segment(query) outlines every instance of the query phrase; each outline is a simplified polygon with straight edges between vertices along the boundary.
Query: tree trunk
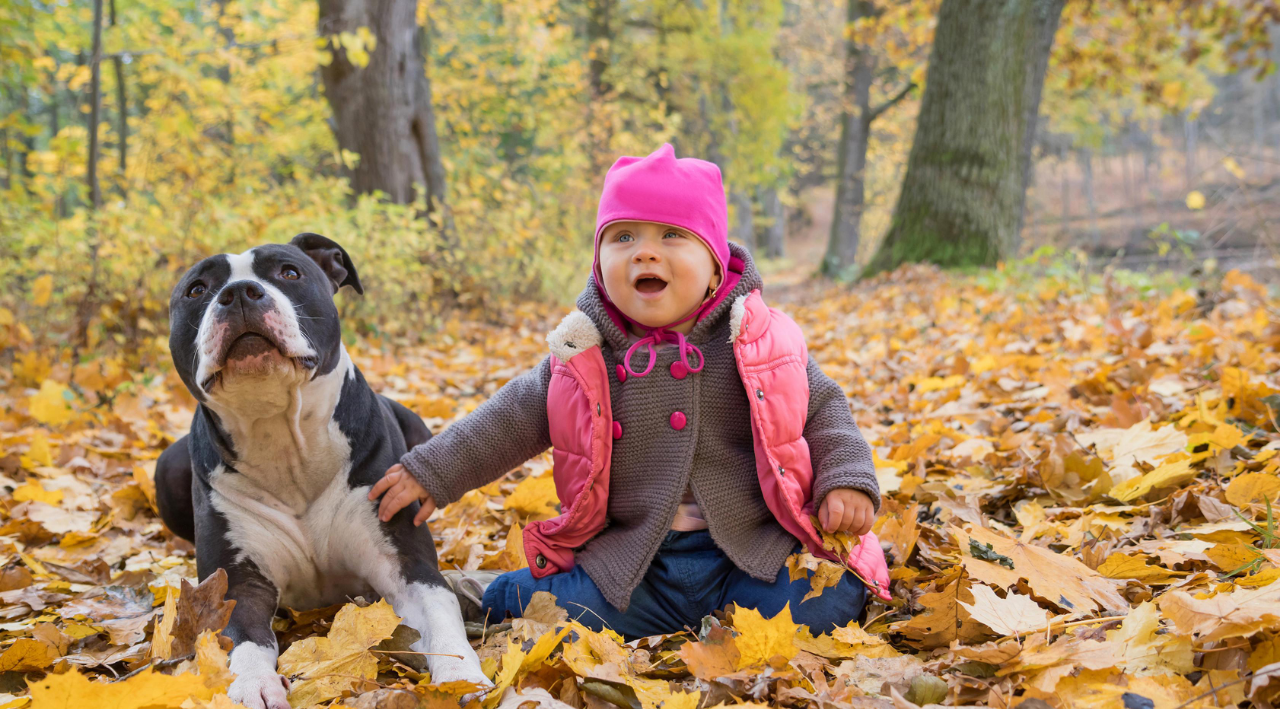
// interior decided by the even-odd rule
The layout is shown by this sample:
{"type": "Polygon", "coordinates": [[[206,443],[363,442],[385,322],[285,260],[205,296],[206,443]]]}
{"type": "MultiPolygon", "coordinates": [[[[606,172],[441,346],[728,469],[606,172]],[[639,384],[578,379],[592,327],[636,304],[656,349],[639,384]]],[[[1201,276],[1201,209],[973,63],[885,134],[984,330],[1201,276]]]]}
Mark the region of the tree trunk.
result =
{"type": "Polygon", "coordinates": [[[95,0],[93,7],[93,29],[92,54],[89,59],[91,71],[90,89],[89,138],[89,151],[87,165],[87,179],[89,188],[91,209],[96,210],[101,204],[101,193],[97,174],[99,139],[99,118],[101,99],[101,50],[103,11],[103,0],[95,0]]]}
{"type": "Polygon", "coordinates": [[[1032,21],[1034,36],[1033,41],[1026,44],[1025,60],[1028,65],[1024,81],[1024,137],[1022,145],[1021,166],[1022,182],[1017,227],[1014,233],[1015,247],[1020,243],[1022,231],[1025,221],[1025,204],[1026,194],[1034,179],[1032,156],[1038,126],[1039,110],[1045,77],[1053,43],[1066,0],[1042,0],[1032,4],[1031,11],[1034,15],[1032,21]]]}
{"type": "Polygon", "coordinates": [[[416,198],[416,184],[425,186],[428,212],[443,204],[445,193],[445,173],[441,160],[431,100],[431,87],[425,71],[424,33],[416,21],[416,0],[319,0],[319,31],[326,37],[368,26],[376,38],[377,45],[369,54],[368,66],[358,67],[352,64],[345,49],[334,48],[332,62],[320,68],[326,96],[333,112],[332,126],[340,149],[358,154],[360,161],[346,170],[356,193],[381,192],[395,203],[410,203],[416,198]]]}
{"type": "Polygon", "coordinates": [[[928,261],[946,266],[989,265],[1015,252],[1022,215],[1029,159],[1027,143],[1030,117],[1036,115],[1043,79],[1028,76],[1044,69],[1051,43],[1042,38],[1053,35],[1042,23],[1057,22],[1063,0],[942,0],[915,137],[890,231],[868,267],[868,272],[887,270],[906,262],[928,261]]]}
{"type": "MultiPolygon", "coordinates": [[[[874,75],[874,60],[868,51],[845,35],[845,69],[841,131],[837,160],[838,170],[836,194],[827,250],[820,270],[825,275],[835,277],[845,274],[855,266],[860,238],[860,222],[865,202],[865,172],[870,122],[870,90],[874,75]]],[[[846,29],[859,19],[870,16],[875,8],[864,0],[847,0],[846,29]]]]}
{"type": "MultiPolygon", "coordinates": [[[[116,86],[118,119],[117,136],[120,180],[119,185],[121,196],[127,196],[127,184],[125,179],[127,166],[127,146],[128,130],[127,117],[128,113],[127,94],[122,56],[117,55],[112,57],[116,86]]],[[[116,0],[110,0],[110,23],[111,27],[116,27],[116,0]]]]}
{"type": "Polygon", "coordinates": [[[586,129],[591,141],[590,156],[592,175],[600,176],[604,174],[608,159],[608,148],[612,141],[611,123],[607,117],[601,118],[601,109],[614,87],[604,78],[608,69],[613,37],[613,16],[616,0],[588,0],[586,33],[590,94],[588,106],[589,124],[586,129]]]}

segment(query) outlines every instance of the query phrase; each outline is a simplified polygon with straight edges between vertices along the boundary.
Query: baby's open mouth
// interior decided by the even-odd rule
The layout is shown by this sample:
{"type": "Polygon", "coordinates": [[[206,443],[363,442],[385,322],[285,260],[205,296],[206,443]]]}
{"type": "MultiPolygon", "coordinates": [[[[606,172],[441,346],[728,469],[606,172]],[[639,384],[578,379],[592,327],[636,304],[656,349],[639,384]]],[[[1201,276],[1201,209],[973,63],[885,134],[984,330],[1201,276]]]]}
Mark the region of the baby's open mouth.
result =
{"type": "Polygon", "coordinates": [[[645,276],[636,280],[634,287],[638,292],[650,294],[660,292],[667,286],[667,282],[660,278],[653,276],[645,276]]]}

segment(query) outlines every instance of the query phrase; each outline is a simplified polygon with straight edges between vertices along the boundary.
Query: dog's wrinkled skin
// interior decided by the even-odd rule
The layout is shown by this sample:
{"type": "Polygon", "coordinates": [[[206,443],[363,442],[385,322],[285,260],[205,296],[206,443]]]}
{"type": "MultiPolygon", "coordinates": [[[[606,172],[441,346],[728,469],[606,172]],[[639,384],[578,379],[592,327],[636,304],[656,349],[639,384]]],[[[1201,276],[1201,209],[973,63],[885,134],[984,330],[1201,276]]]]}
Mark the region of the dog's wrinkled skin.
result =
{"type": "Polygon", "coordinates": [[[225,633],[233,642],[231,699],[255,709],[288,709],[287,680],[276,673],[277,644],[270,624],[279,604],[297,609],[321,607],[359,595],[384,597],[422,638],[412,649],[426,654],[433,682],[467,680],[489,686],[464,632],[457,600],[440,575],[428,526],[413,527],[416,502],[382,524],[367,491],[409,448],[431,437],[421,419],[397,403],[373,393],[343,347],[334,294],[344,285],[363,293],[355,267],[344,249],[322,235],[300,234],[289,244],[263,245],[240,254],[211,256],[189,269],[171,295],[171,352],[180,377],[199,403],[189,434],[166,450],[156,465],[157,496],[162,518],[172,531],[195,542],[199,578],[225,568],[235,607],[225,633]]]}

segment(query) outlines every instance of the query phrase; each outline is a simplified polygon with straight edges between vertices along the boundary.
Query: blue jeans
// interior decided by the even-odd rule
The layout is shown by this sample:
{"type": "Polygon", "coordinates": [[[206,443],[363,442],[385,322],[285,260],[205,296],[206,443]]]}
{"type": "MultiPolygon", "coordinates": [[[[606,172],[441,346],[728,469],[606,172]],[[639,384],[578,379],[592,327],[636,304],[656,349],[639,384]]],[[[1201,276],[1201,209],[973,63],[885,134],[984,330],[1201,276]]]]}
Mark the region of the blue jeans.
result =
{"type": "Polygon", "coordinates": [[[809,626],[814,635],[844,626],[861,615],[866,601],[866,588],[857,577],[846,573],[837,586],[826,589],[818,598],[801,601],[811,588],[808,578],[791,582],[785,565],[773,581],[759,581],[737,568],[715,544],[708,531],[668,533],[640,585],[633,591],[627,611],[619,611],[607,602],[581,566],[536,580],[527,568],[503,574],[490,584],[481,600],[491,622],[498,622],[508,615],[519,617],[536,591],[551,592],[570,616],[595,631],[608,627],[628,639],[698,628],[703,617],[732,603],[756,610],[768,619],[789,603],[794,622],[809,626]]]}

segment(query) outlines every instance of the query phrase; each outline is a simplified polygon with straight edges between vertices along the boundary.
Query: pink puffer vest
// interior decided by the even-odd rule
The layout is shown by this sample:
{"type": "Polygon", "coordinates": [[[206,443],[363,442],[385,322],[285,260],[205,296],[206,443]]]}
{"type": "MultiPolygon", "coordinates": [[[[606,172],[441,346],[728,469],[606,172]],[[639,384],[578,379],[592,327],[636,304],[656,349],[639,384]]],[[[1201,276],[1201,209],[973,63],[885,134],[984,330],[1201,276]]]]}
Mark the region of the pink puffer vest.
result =
{"type": "MultiPolygon", "coordinates": [[[[552,351],[552,371],[547,402],[553,448],[554,478],[562,513],[554,519],[531,522],[524,532],[525,551],[535,579],[573,568],[575,550],[604,529],[607,514],[613,422],[609,394],[609,378],[601,352],[602,337],[587,315],[574,311],[547,338],[552,351]]],[[[807,349],[800,327],[784,314],[766,306],[758,290],[736,300],[731,310],[731,335],[739,374],[748,395],[759,482],[767,505],[784,528],[803,542],[810,554],[834,561],[836,556],[823,548],[820,534],[811,523],[813,472],[807,443],[803,436],[808,407],[807,349]]],[[[868,533],[846,561],[876,595],[888,601],[889,574],[884,554],[875,535],[868,533]]]]}

